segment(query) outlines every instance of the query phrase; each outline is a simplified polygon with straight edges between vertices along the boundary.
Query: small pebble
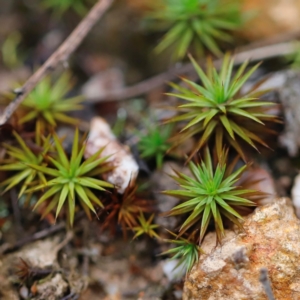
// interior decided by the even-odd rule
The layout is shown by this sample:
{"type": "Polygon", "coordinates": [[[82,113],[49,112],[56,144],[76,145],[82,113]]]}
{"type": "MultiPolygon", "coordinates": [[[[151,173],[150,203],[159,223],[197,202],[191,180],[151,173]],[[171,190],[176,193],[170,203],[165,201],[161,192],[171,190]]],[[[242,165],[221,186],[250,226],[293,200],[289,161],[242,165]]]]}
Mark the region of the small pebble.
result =
{"type": "Polygon", "coordinates": [[[23,285],[20,289],[19,292],[20,295],[22,299],[27,299],[29,296],[29,291],[27,287],[23,285]]]}

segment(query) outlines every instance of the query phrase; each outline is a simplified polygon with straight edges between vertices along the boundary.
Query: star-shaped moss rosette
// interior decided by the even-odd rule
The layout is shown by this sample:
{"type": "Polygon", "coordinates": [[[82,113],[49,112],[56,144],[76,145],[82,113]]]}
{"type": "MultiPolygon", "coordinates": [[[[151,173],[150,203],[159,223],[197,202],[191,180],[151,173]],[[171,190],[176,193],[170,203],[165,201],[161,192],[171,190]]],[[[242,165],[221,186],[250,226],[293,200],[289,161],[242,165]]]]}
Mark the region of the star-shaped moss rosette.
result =
{"type": "MultiPolygon", "coordinates": [[[[21,183],[22,183],[18,196],[19,199],[28,189],[34,185],[45,184],[47,183],[45,175],[41,172],[29,166],[31,164],[42,166],[46,166],[45,157],[51,147],[50,136],[46,138],[41,135],[38,129],[35,135],[35,143],[31,142],[31,148],[24,139],[15,131],[13,131],[13,135],[19,145],[15,146],[7,143],[3,143],[2,146],[6,149],[8,158],[1,161],[0,171],[6,171],[15,172],[12,176],[1,182],[0,186],[5,186],[4,193],[21,183]]],[[[30,198],[32,194],[30,193],[26,198],[30,198]]]]}
{"type": "Polygon", "coordinates": [[[147,221],[142,211],[141,213],[140,211],[140,215],[138,218],[138,225],[134,227],[133,226],[133,231],[135,231],[136,232],[133,238],[134,239],[135,239],[140,236],[145,234],[152,238],[156,238],[159,239],[159,237],[156,231],[155,230],[160,226],[158,225],[153,223],[154,215],[154,214],[151,215],[147,221]]]}
{"type": "Polygon", "coordinates": [[[243,220],[242,216],[237,212],[238,208],[243,207],[256,206],[255,202],[251,201],[252,197],[255,198],[260,192],[249,189],[245,189],[235,185],[247,167],[247,164],[233,172],[232,171],[233,167],[230,163],[227,168],[226,161],[227,155],[224,150],[215,169],[208,149],[206,147],[204,159],[199,165],[192,162],[188,163],[193,176],[192,178],[182,173],[176,171],[176,175],[171,176],[179,185],[181,189],[177,190],[169,190],[162,193],[177,197],[181,199],[182,203],[176,206],[170,211],[165,214],[171,216],[182,215],[187,217],[181,226],[179,231],[181,235],[194,226],[200,230],[199,241],[201,242],[206,232],[211,219],[214,221],[218,242],[220,242],[224,236],[223,218],[225,217],[241,228],[242,226],[240,221],[243,220]]]}
{"type": "Polygon", "coordinates": [[[171,135],[174,126],[170,124],[162,126],[157,125],[153,124],[147,124],[147,132],[143,135],[138,132],[139,139],[138,148],[140,152],[141,157],[147,159],[155,158],[157,169],[161,169],[163,162],[163,158],[167,151],[172,145],[168,141],[171,135]]]}
{"type": "Polygon", "coordinates": [[[51,129],[57,126],[58,122],[70,124],[74,125],[78,124],[78,120],[66,114],[71,111],[79,110],[83,107],[78,103],[82,102],[82,96],[78,96],[69,98],[65,96],[69,93],[73,86],[70,73],[66,72],[59,77],[57,81],[53,82],[52,78],[49,76],[43,79],[22,103],[20,107],[21,109],[26,111],[25,115],[19,120],[19,125],[27,122],[36,120],[41,123],[42,129],[46,128],[51,129]]]}
{"type": "Polygon", "coordinates": [[[155,26],[163,30],[167,30],[161,41],[155,49],[158,54],[170,47],[174,48],[173,59],[178,60],[183,58],[192,45],[197,54],[203,54],[205,49],[207,49],[219,57],[222,53],[218,45],[219,41],[232,42],[232,36],[230,32],[239,28],[242,24],[241,2],[237,0],[163,0],[159,1],[153,1],[153,11],[148,17],[155,22],[155,26]]]}
{"type": "Polygon", "coordinates": [[[149,200],[144,199],[140,197],[137,193],[138,185],[134,184],[129,184],[124,193],[120,194],[115,190],[109,195],[107,203],[104,203],[104,208],[101,213],[101,216],[106,217],[102,226],[102,230],[109,228],[113,234],[115,230],[117,224],[120,225],[123,232],[123,235],[126,239],[127,235],[127,230],[132,230],[134,226],[138,226],[138,219],[142,211],[144,213],[153,211],[153,207],[150,205],[149,200]]]}
{"type": "Polygon", "coordinates": [[[170,139],[174,147],[184,142],[189,138],[193,136],[197,136],[198,140],[189,158],[190,160],[213,136],[215,140],[215,146],[220,157],[223,146],[223,140],[226,139],[227,143],[234,148],[245,161],[246,159],[241,143],[241,140],[257,150],[257,144],[269,147],[261,137],[263,133],[268,133],[270,130],[265,126],[264,122],[278,122],[278,118],[269,112],[270,106],[274,106],[274,103],[267,101],[262,101],[258,98],[269,91],[256,91],[259,85],[255,85],[248,93],[241,94],[241,89],[260,64],[256,65],[246,72],[247,62],[241,65],[233,76],[234,60],[230,58],[230,54],[226,54],[224,58],[219,74],[212,64],[211,60],[208,61],[207,72],[205,73],[192,57],[190,57],[192,63],[202,83],[199,84],[184,78],[182,80],[189,87],[183,87],[176,84],[170,84],[179,93],[168,93],[167,95],[173,96],[188,102],[177,107],[179,114],[166,122],[187,122],[180,132],[170,139]]]}
{"type": "Polygon", "coordinates": [[[89,218],[91,218],[90,210],[96,214],[95,205],[103,207],[101,200],[96,196],[92,190],[106,191],[106,188],[113,188],[113,185],[105,181],[93,177],[99,175],[110,169],[106,162],[108,157],[98,158],[103,150],[102,148],[83,162],[83,157],[86,145],[85,143],[79,142],[79,135],[78,130],[76,130],[70,159],[66,154],[57,135],[53,135],[54,144],[57,155],[56,157],[47,157],[52,166],[41,166],[34,164],[27,164],[32,168],[44,174],[49,178],[46,184],[41,184],[27,191],[32,192],[43,189],[47,189],[45,193],[40,197],[34,208],[34,209],[49,199],[50,201],[42,217],[43,217],[56,207],[56,219],[64,205],[68,206],[67,212],[69,223],[72,227],[74,221],[75,209],[75,205],[77,200],[83,208],[89,218]]]}
{"type": "MultiPolygon", "coordinates": [[[[42,0],[42,5],[46,8],[52,9],[55,13],[56,15],[60,16],[66,12],[66,11],[73,10],[80,16],[84,15],[87,11],[86,1],[84,0],[42,0]]],[[[91,0],[93,1],[88,1],[91,3],[95,3],[95,1],[91,0]]]]}
{"type": "Polygon", "coordinates": [[[160,254],[161,255],[171,255],[171,259],[174,260],[178,260],[178,262],[174,269],[175,270],[181,268],[182,268],[187,272],[185,273],[189,273],[193,266],[198,262],[200,255],[203,251],[197,243],[189,240],[182,237],[178,237],[177,235],[172,232],[168,231],[171,235],[175,237],[175,239],[171,239],[165,240],[167,242],[175,245],[176,246],[160,254]]]}

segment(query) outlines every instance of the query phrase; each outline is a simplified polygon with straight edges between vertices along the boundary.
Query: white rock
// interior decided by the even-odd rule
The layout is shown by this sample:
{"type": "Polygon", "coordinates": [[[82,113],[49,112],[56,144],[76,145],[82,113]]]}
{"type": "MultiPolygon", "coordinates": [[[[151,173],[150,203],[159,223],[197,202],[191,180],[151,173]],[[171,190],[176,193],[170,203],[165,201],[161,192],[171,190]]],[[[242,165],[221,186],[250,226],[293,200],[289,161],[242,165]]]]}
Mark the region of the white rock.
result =
{"type": "Polygon", "coordinates": [[[164,261],[162,265],[163,271],[166,276],[170,282],[172,282],[181,279],[184,275],[186,271],[185,267],[182,265],[177,268],[176,267],[179,261],[179,260],[174,259],[170,259],[165,261],[164,261]]]}
{"type": "Polygon", "coordinates": [[[124,77],[122,71],[117,68],[112,68],[101,72],[93,76],[82,88],[82,93],[89,101],[93,102],[102,97],[107,93],[111,91],[119,90],[124,87],[124,77]]]}
{"type": "Polygon", "coordinates": [[[96,117],[91,120],[90,128],[90,132],[87,141],[87,145],[85,151],[85,159],[91,156],[102,148],[105,147],[103,151],[100,156],[102,157],[109,156],[108,161],[113,165],[114,169],[106,174],[105,175],[106,180],[111,183],[115,185],[119,193],[123,193],[128,186],[131,181],[135,181],[139,170],[138,165],[130,152],[129,148],[124,145],[120,144],[105,120],[99,117],[96,117]]]}
{"type": "Polygon", "coordinates": [[[297,217],[300,218],[300,174],[298,174],[295,178],[294,184],[292,189],[291,192],[293,204],[295,206],[296,212],[297,217]]]}

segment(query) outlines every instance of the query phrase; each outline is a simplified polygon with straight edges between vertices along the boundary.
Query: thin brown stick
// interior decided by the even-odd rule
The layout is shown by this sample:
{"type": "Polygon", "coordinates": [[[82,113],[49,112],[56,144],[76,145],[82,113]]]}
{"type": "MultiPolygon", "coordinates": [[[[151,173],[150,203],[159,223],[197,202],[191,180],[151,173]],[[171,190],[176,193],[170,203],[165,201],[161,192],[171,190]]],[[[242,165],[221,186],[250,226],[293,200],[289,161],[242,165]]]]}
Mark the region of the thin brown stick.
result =
{"type": "Polygon", "coordinates": [[[14,100],[6,107],[3,113],[0,117],[0,125],[5,124],[20,104],[26,97],[35,87],[47,74],[53,70],[60,64],[65,64],[69,58],[69,57],[77,48],[95,24],[102,16],[112,4],[113,0],[99,0],[82,21],[78,25],[70,35],[64,42],[49,58],[27,81],[21,88],[16,91],[16,96],[14,100]]]}
{"type": "Polygon", "coordinates": [[[59,251],[67,245],[74,237],[74,232],[72,230],[68,230],[66,235],[62,242],[60,243],[56,246],[55,247],[54,252],[58,252],[59,251]]]}
{"type": "MultiPolygon", "coordinates": [[[[97,95],[97,97],[88,99],[89,102],[117,101],[135,97],[149,92],[154,89],[161,87],[167,82],[176,79],[180,75],[185,74],[189,76],[196,74],[191,63],[186,63],[176,67],[172,67],[167,71],[132,86],[123,88],[122,89],[110,91],[101,95],[97,95]]],[[[290,54],[295,51],[295,46],[293,42],[288,42],[284,43],[280,43],[251,49],[242,48],[233,55],[235,59],[235,65],[239,65],[247,60],[254,62],[290,54]]],[[[217,69],[221,66],[222,59],[218,59],[213,62],[217,69]]],[[[204,65],[206,61],[200,61],[200,65],[204,65]]]]}

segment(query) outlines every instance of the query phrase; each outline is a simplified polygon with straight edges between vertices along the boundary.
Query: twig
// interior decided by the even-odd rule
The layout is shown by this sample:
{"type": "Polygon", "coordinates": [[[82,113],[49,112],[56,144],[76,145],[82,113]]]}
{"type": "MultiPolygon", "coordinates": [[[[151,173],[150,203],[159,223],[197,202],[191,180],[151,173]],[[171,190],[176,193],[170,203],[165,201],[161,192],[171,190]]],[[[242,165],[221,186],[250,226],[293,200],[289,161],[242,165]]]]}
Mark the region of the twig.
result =
{"type": "MultiPolygon", "coordinates": [[[[167,71],[132,86],[123,88],[122,89],[110,91],[94,98],[89,98],[88,101],[93,102],[118,101],[134,97],[145,94],[149,92],[154,89],[159,88],[167,82],[176,79],[180,75],[186,74],[187,75],[194,75],[195,73],[194,69],[191,63],[185,63],[177,67],[177,66],[171,68],[167,71]]],[[[248,50],[243,50],[233,55],[235,61],[235,65],[239,65],[247,60],[254,62],[290,54],[295,51],[295,47],[293,42],[285,42],[287,43],[282,43],[265,46],[248,50]]],[[[218,68],[222,65],[222,59],[218,59],[214,61],[214,65],[218,68]]],[[[206,61],[201,61],[199,65],[204,65],[206,61]]]]}
{"type": "Polygon", "coordinates": [[[68,61],[69,57],[77,48],[95,24],[112,4],[113,0],[99,0],[82,21],[78,25],[70,35],[64,42],[49,58],[27,81],[19,90],[15,90],[16,96],[14,100],[6,107],[3,113],[0,117],[0,125],[5,124],[20,104],[26,97],[35,87],[47,74],[53,70],[60,64],[64,64],[68,61]]]}
{"type": "Polygon", "coordinates": [[[37,240],[42,239],[60,231],[67,227],[66,226],[65,222],[62,222],[62,223],[55,225],[43,230],[36,233],[32,235],[18,241],[14,244],[12,245],[8,245],[8,246],[3,248],[2,250],[0,247],[0,255],[3,254],[7,253],[12,252],[20,248],[29,243],[33,242],[37,240]]]}
{"type": "Polygon", "coordinates": [[[268,276],[268,270],[266,268],[262,268],[260,271],[260,275],[259,280],[263,286],[264,289],[267,296],[269,300],[275,300],[272,290],[270,282],[268,276]]]}
{"type": "Polygon", "coordinates": [[[60,243],[55,247],[55,251],[53,252],[57,252],[59,251],[63,248],[72,240],[74,236],[74,232],[71,230],[69,230],[66,235],[63,241],[60,243]]]}

